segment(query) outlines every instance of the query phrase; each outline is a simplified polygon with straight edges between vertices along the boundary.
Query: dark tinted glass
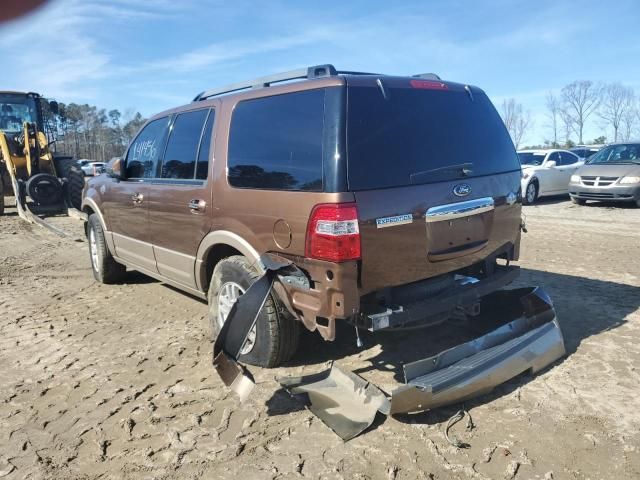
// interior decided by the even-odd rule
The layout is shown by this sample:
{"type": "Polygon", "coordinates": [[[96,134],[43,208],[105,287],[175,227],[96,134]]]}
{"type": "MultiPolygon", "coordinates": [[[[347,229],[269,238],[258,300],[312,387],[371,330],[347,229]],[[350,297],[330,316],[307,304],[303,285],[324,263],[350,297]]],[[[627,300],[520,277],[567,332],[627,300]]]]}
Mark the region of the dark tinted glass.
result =
{"type": "Polygon", "coordinates": [[[131,145],[128,151],[126,162],[126,178],[156,178],[158,162],[162,153],[166,137],[166,133],[169,117],[163,117],[163,118],[155,120],[146,125],[131,145]]]}
{"type": "Polygon", "coordinates": [[[543,153],[523,152],[519,152],[518,154],[520,161],[521,165],[526,165],[539,166],[544,162],[546,155],[543,153]]]}
{"type": "Polygon", "coordinates": [[[211,110],[207,120],[200,144],[200,149],[198,155],[198,160],[196,168],[196,179],[206,179],[208,175],[209,156],[213,124],[215,115],[215,111],[211,110]]]}
{"type": "Polygon", "coordinates": [[[554,152],[548,155],[547,161],[554,161],[558,164],[560,164],[560,155],[558,152],[554,152]]]}
{"type": "Polygon", "coordinates": [[[162,178],[179,179],[193,179],[195,174],[195,167],[200,139],[202,134],[203,126],[209,110],[198,110],[190,112],[179,114],[176,118],[172,127],[167,146],[162,167],[162,178]]]}
{"type": "Polygon", "coordinates": [[[232,117],[228,155],[229,182],[232,186],[245,188],[322,191],[322,183],[324,90],[312,90],[240,102],[236,107],[232,117]]]}
{"type": "Polygon", "coordinates": [[[560,162],[557,164],[563,166],[567,165],[570,165],[579,161],[577,157],[570,153],[562,152],[564,153],[560,153],[560,162]]]}
{"type": "Polygon", "coordinates": [[[448,166],[473,163],[471,176],[479,176],[521,169],[520,165],[512,142],[501,119],[486,95],[477,89],[473,89],[473,98],[461,87],[444,90],[434,90],[413,88],[385,88],[385,94],[378,88],[353,86],[348,88],[347,146],[348,152],[348,181],[350,190],[371,189],[441,181],[460,178],[461,168],[446,169],[448,166]],[[434,169],[441,169],[436,172],[428,172],[434,169]]]}

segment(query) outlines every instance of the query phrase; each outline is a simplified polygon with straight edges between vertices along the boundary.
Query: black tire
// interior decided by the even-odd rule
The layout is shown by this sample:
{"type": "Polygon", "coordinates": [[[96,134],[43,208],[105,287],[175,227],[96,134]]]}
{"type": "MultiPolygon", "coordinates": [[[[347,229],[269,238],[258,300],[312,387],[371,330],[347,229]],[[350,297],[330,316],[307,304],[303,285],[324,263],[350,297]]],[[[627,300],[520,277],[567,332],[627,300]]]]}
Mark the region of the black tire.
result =
{"type": "Polygon", "coordinates": [[[572,204],[573,203],[579,205],[586,205],[586,200],[573,197],[571,197],[572,204]]]}
{"type": "Polygon", "coordinates": [[[117,283],[123,280],[126,274],[126,267],[114,260],[107,246],[100,220],[97,214],[90,214],[87,226],[87,237],[89,245],[89,253],[91,266],[94,278],[99,282],[107,284],[117,283]],[[92,232],[95,237],[95,243],[91,239],[92,232]],[[94,262],[94,249],[97,256],[94,262]]]}
{"type": "Polygon", "coordinates": [[[640,198],[634,203],[636,203],[636,207],[640,208],[640,198]]]}
{"type": "Polygon", "coordinates": [[[4,198],[4,189],[3,174],[2,167],[0,164],[0,215],[1,217],[4,213],[4,205],[5,207],[4,198]]]}
{"type": "Polygon", "coordinates": [[[79,210],[81,209],[82,195],[82,191],[84,187],[84,173],[75,160],[71,157],[55,157],[54,162],[56,172],[59,178],[66,178],[66,186],[65,195],[67,202],[70,206],[79,210]]]}
{"type": "Polygon", "coordinates": [[[59,179],[52,175],[45,173],[40,173],[29,178],[26,184],[26,190],[31,199],[39,205],[48,206],[56,205],[62,202],[63,194],[63,188],[59,179]]]}
{"type": "Polygon", "coordinates": [[[525,192],[523,192],[523,205],[530,205],[536,202],[538,198],[539,189],[539,185],[537,180],[532,180],[527,186],[525,192]],[[534,190],[533,191],[533,195],[528,195],[530,189],[534,190]]]}
{"type": "MultiPolygon", "coordinates": [[[[278,366],[290,359],[297,349],[300,335],[300,324],[271,293],[257,319],[255,343],[250,351],[240,356],[239,360],[244,363],[270,368],[278,366]]],[[[243,256],[232,256],[220,261],[214,269],[208,292],[209,314],[209,321],[213,340],[217,337],[221,326],[217,320],[218,316],[218,299],[222,286],[230,282],[237,284],[245,291],[260,277],[259,273],[252,268],[248,259],[243,256]]]]}

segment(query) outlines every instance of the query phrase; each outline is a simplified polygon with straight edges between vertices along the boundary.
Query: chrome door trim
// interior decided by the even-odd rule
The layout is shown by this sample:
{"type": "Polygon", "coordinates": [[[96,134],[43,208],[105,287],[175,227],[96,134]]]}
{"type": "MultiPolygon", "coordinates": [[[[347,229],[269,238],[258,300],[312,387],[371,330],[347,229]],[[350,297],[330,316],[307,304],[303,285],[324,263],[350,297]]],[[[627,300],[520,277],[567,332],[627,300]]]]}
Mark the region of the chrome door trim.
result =
{"type": "Polygon", "coordinates": [[[427,223],[452,220],[491,211],[495,209],[495,203],[492,197],[481,198],[455,203],[436,206],[429,208],[424,216],[427,223]]]}

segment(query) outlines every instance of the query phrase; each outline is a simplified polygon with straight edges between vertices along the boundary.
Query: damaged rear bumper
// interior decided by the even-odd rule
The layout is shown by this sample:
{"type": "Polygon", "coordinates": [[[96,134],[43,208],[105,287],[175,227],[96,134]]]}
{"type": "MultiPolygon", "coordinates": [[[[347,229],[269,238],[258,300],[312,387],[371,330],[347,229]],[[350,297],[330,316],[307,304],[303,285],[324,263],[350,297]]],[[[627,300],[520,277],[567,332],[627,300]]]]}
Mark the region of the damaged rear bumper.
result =
{"type": "Polygon", "coordinates": [[[495,387],[527,371],[535,373],[549,365],[565,354],[564,340],[551,301],[541,288],[528,288],[496,292],[495,296],[506,302],[519,300],[523,308],[522,315],[476,339],[454,347],[435,356],[404,365],[405,383],[392,392],[390,414],[417,412],[461,401],[490,391],[495,387]]]}
{"type": "Polygon", "coordinates": [[[389,397],[363,380],[353,381],[353,374],[346,375],[334,364],[328,374],[315,375],[281,380],[281,384],[292,393],[304,393],[308,395],[312,411],[337,433],[350,432],[342,438],[351,438],[366,429],[373,421],[376,411],[386,414],[413,413],[455,403],[489,392],[495,387],[527,371],[534,373],[548,366],[565,354],[564,341],[550,297],[539,287],[496,291],[481,300],[481,307],[491,329],[482,336],[444,351],[435,356],[404,364],[405,384],[398,386],[389,397]],[[361,416],[352,419],[352,411],[370,411],[375,404],[374,415],[369,416],[369,422],[365,424],[361,416]],[[361,402],[360,410],[354,403],[361,402]]]}

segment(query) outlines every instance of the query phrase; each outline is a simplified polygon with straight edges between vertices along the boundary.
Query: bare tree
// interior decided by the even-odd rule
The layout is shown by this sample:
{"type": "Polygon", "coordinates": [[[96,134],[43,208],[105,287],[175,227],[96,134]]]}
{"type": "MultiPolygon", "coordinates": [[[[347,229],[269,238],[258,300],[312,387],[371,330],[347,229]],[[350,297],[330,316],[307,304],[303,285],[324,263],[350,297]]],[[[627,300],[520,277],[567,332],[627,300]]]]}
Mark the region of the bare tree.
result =
{"type": "Polygon", "coordinates": [[[530,112],[524,112],[522,104],[516,103],[515,99],[511,98],[503,101],[501,114],[502,114],[503,121],[511,137],[516,149],[519,147],[526,133],[533,124],[530,112]]]}
{"type": "Polygon", "coordinates": [[[628,141],[632,139],[637,125],[640,118],[640,99],[634,95],[634,97],[628,109],[627,107],[621,117],[620,132],[620,137],[622,141],[628,141]]]}
{"type": "Polygon", "coordinates": [[[564,146],[568,148],[575,146],[571,140],[572,122],[572,118],[568,111],[564,108],[559,109],[559,115],[562,122],[563,129],[564,135],[564,146]]]}
{"type": "Polygon", "coordinates": [[[556,149],[559,145],[558,140],[558,131],[561,111],[561,105],[559,100],[552,92],[548,92],[546,96],[546,107],[548,111],[547,116],[549,120],[549,126],[553,134],[553,142],[552,146],[556,149]]]}
{"type": "Polygon", "coordinates": [[[591,81],[585,80],[580,81],[575,81],[563,88],[561,93],[564,108],[571,121],[572,128],[578,136],[578,140],[579,144],[583,144],[583,133],[585,125],[588,119],[599,106],[601,98],[601,88],[591,81]]]}
{"type": "Polygon", "coordinates": [[[614,136],[614,142],[618,142],[619,131],[622,125],[626,112],[632,110],[635,99],[635,95],[632,88],[626,87],[619,83],[612,83],[604,87],[602,93],[602,102],[598,114],[605,121],[613,128],[614,136]]]}

